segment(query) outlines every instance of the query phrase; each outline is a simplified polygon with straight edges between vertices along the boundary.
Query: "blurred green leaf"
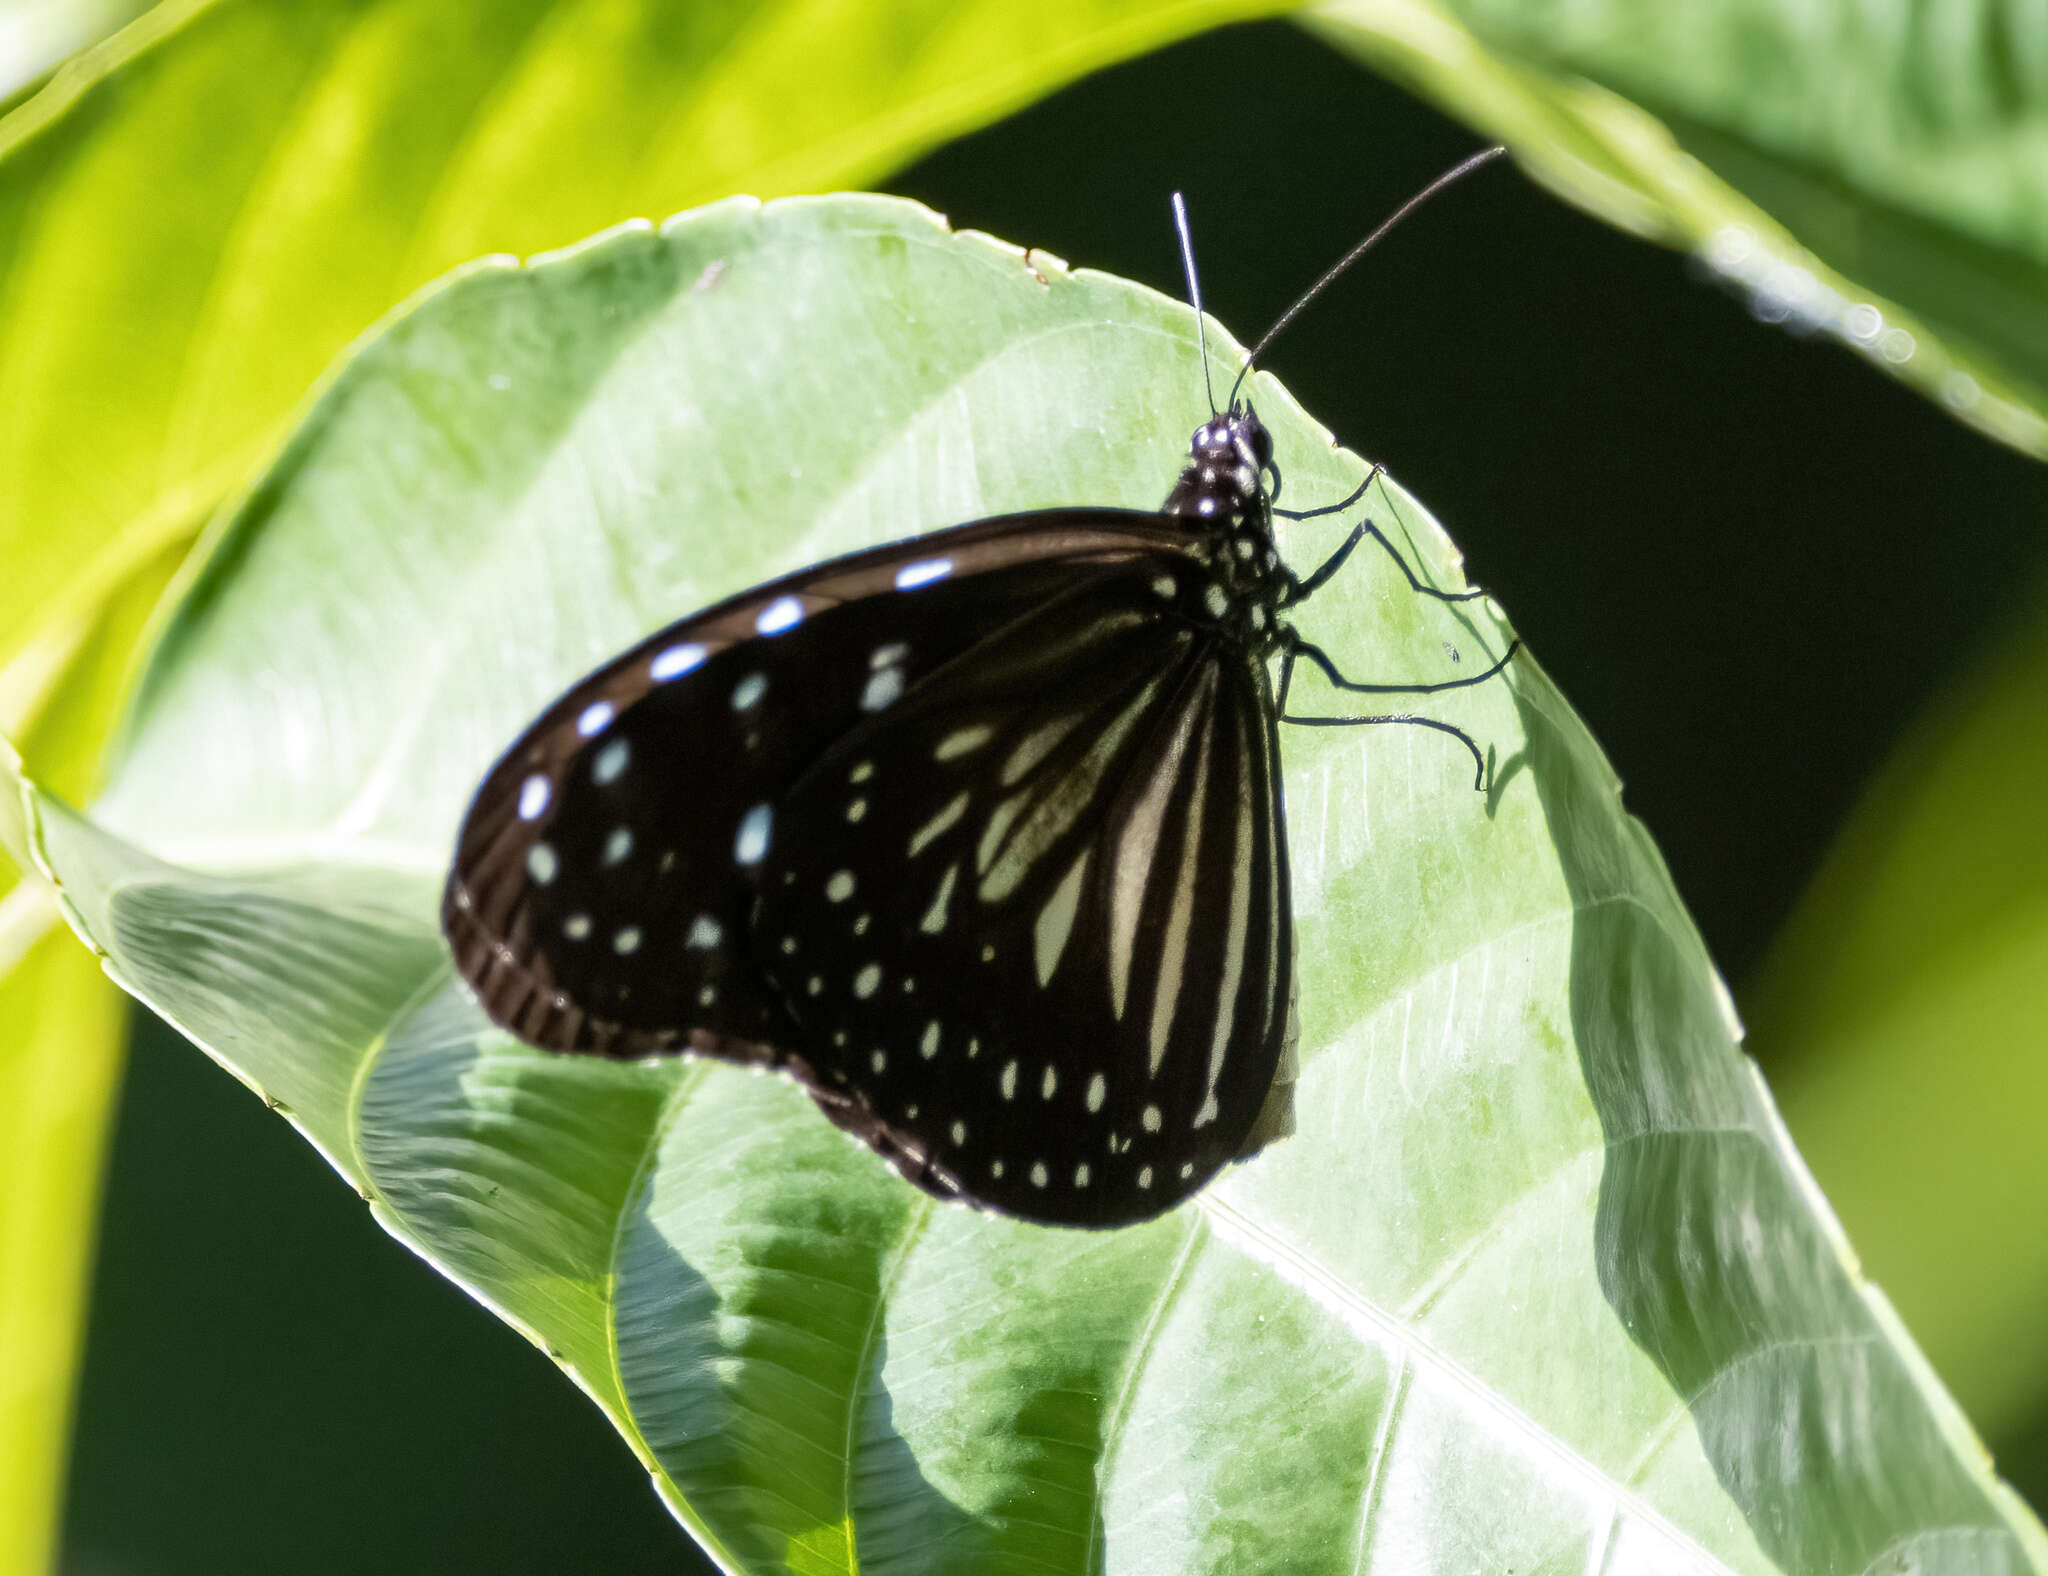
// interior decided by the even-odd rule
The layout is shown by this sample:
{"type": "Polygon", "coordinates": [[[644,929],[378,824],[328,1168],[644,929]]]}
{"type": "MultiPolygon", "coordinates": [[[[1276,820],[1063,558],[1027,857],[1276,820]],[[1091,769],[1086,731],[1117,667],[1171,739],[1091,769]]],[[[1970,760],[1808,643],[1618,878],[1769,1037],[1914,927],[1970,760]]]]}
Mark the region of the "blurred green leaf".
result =
{"type": "Polygon", "coordinates": [[[1995,1438],[2026,1425],[2048,1405],[2048,1351],[2040,1339],[2040,1310],[2048,1298],[2048,1149],[2039,1138],[2048,1103],[2048,841],[2042,834],[2042,782],[2048,775],[2048,587],[2038,588],[2026,624],[2006,637],[1926,713],[1870,788],[1778,941],[1767,971],[1748,998],[1758,1040],[1770,1050],[1788,1117],[1882,1280],[1970,1411],[1995,1438]]]}
{"type": "Polygon", "coordinates": [[[1274,8],[1257,0],[1077,0],[1020,10],[999,0],[898,0],[853,6],[826,1],[507,0],[487,7],[444,0],[171,0],[73,63],[0,122],[0,541],[10,572],[0,584],[0,656],[11,657],[53,602],[88,599],[184,532],[245,478],[332,355],[409,292],[456,263],[490,251],[537,251],[618,221],[749,188],[765,194],[862,180],[1098,65],[1221,21],[1274,8]]]}
{"type": "Polygon", "coordinates": [[[0,1571],[34,1573],[51,1568],[55,1508],[59,1498],[82,1325],[81,1312],[96,1239],[95,1220],[109,1103],[120,1066],[127,1006],[91,957],[64,934],[47,890],[37,883],[17,888],[0,904],[0,1143],[0,1348],[8,1355],[0,1395],[0,1571]]]}
{"type": "MultiPolygon", "coordinates": [[[[41,1572],[49,1566],[95,1231],[102,1158],[126,1030],[126,1003],[93,962],[64,936],[54,895],[40,877],[15,874],[29,859],[23,804],[13,791],[0,796],[0,1054],[0,1352],[5,1352],[7,1382],[0,1386],[0,1572],[41,1572]]],[[[49,781],[78,796],[95,787],[99,753],[129,686],[126,658],[177,563],[178,553],[168,552],[142,565],[86,616],[58,622],[0,675],[0,726],[32,748],[49,781]]]]}
{"type": "MultiPolygon", "coordinates": [[[[827,1124],[786,1081],[701,1062],[607,1064],[528,1051],[488,1028],[449,978],[434,903],[456,820],[483,766],[561,685],[626,643],[719,594],[816,557],[990,512],[1067,501],[1154,507],[1205,407],[1186,309],[1134,286],[946,231],[912,204],[852,198],[713,207],[534,264],[471,267],[360,350],[232,518],[157,653],[113,785],[90,822],[31,789],[38,847],[75,921],[120,979],[283,1109],[406,1242],[551,1352],[620,1426],[682,1521],[733,1570],[1355,1570],[1365,1563],[1523,1570],[2048,1570],[2048,1547],[1849,1257],[1735,1041],[1725,996],[1644,832],[1624,815],[1600,753],[1531,659],[1444,709],[1497,751],[1496,790],[1474,796],[1456,744],[1413,730],[1302,730],[1286,742],[1302,1016],[1301,1129],[1169,1217],[1117,1234],[1056,1232],[932,1203],[827,1124]]],[[[1497,615],[1424,604],[1383,561],[1354,564],[1304,616],[1352,667],[1391,678],[1481,659],[1506,637],[1497,615]]],[[[1255,389],[1296,497],[1340,497],[1366,472],[1264,377],[1255,389]]],[[[1456,555],[1418,503],[1389,486],[1382,514],[1431,577],[1456,583],[1456,555]]],[[[1311,522],[1291,557],[1312,558],[1329,533],[1311,522]]]]}
{"type": "Polygon", "coordinates": [[[1825,332],[1989,434],[2048,458],[2048,165],[2035,152],[2033,127],[2048,104],[2048,36],[2027,8],[1970,0],[1934,7],[1806,7],[1779,0],[1717,0],[1659,7],[1634,0],[1329,0],[1304,14],[1311,29],[1515,149],[1518,159],[1560,195],[1628,230],[1694,253],[1748,297],[1759,316],[1803,334],[1825,332]]]}

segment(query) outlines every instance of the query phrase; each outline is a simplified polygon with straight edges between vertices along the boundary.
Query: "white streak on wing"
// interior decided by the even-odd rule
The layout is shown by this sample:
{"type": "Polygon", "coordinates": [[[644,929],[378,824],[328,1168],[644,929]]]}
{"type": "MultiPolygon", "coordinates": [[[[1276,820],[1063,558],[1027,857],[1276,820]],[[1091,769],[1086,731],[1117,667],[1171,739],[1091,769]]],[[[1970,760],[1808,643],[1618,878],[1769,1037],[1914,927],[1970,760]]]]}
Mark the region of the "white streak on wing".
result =
{"type": "Polygon", "coordinates": [[[1125,1009],[1131,966],[1148,877],[1157,857],[1160,831],[1200,705],[1200,698],[1181,709],[1172,737],[1154,766],[1152,773],[1117,842],[1111,884],[1110,984],[1114,1016],[1121,1022],[1125,1009]]]}
{"type": "Polygon", "coordinates": [[[944,762],[972,752],[984,746],[993,735],[993,726],[983,723],[956,729],[947,734],[934,749],[934,760],[944,762]]]}
{"type": "Polygon", "coordinates": [[[1046,758],[1082,719],[1082,713],[1074,712],[1054,719],[1036,728],[1014,747],[1001,769],[1001,781],[1004,787],[1013,787],[1046,758]]]}
{"type": "Polygon", "coordinates": [[[1018,792],[997,804],[988,817],[977,849],[976,862],[977,871],[985,873],[989,868],[1011,823],[1024,806],[1028,794],[1018,792]]]}
{"type": "Polygon", "coordinates": [[[910,838],[907,855],[914,860],[935,840],[960,820],[969,802],[969,793],[963,789],[910,838]]]}
{"type": "Polygon", "coordinates": [[[1216,1092],[1236,1021],[1235,1004],[1241,981],[1250,914],[1253,841],[1252,798],[1248,752],[1242,747],[1237,753],[1237,805],[1232,834],[1230,913],[1227,945],[1217,1002],[1204,1103],[1193,1124],[1198,1128],[1218,1115],[1216,1092]]]}
{"type": "Polygon", "coordinates": [[[1156,1076],[1163,1062],[1178,1002],[1192,918],[1200,827],[1206,798],[1214,720],[1205,716],[1193,778],[1194,786],[1189,805],[1175,888],[1161,949],[1153,1002],[1148,1076],[1156,1076]]]}
{"type": "Polygon", "coordinates": [[[1263,1033],[1271,1033],[1276,1015],[1284,1016],[1290,1011],[1291,983],[1291,937],[1283,944],[1280,917],[1287,899],[1281,888],[1287,850],[1284,820],[1284,784],[1280,779],[1272,735],[1260,717],[1250,720],[1260,771],[1267,788],[1268,816],[1267,827],[1273,835],[1264,857],[1266,880],[1264,920],[1266,929],[1267,973],[1266,997],[1260,1022],[1263,1033]]]}
{"type": "MultiPolygon", "coordinates": [[[[1140,718],[1147,712],[1165,676],[1157,673],[1097,736],[1082,759],[1046,786],[1013,832],[994,849],[987,835],[982,843],[985,873],[978,893],[984,902],[998,902],[1012,894],[1045,852],[1056,844],[1072,827],[1077,817],[1093,802],[1102,779],[1140,718]]],[[[1019,794],[1005,804],[1022,800],[1019,794]]]]}
{"type": "Polygon", "coordinates": [[[942,877],[931,904],[921,921],[920,928],[926,934],[941,934],[946,927],[948,906],[958,872],[957,862],[948,866],[942,877]]]}
{"type": "Polygon", "coordinates": [[[1042,988],[1048,984],[1069,939],[1077,912],[1090,852],[1085,848],[1041,910],[1034,927],[1035,960],[1039,982],[1042,988]]]}

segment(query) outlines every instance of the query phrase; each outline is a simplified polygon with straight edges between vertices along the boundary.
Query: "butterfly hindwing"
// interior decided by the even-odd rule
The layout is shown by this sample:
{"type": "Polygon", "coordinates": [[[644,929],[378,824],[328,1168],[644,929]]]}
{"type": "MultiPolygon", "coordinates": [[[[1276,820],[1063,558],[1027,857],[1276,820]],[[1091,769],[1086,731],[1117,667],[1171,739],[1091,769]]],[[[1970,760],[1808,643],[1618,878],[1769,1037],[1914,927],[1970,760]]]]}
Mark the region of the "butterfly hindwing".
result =
{"type": "Polygon", "coordinates": [[[755,930],[762,971],[778,987],[823,1106],[923,1185],[1032,1218],[1097,1226],[1146,1217],[1193,1192],[1240,1150],[1272,1082],[1286,1026],[1291,956],[1271,701],[1264,667],[1203,623],[1204,569],[1179,555],[1156,554],[1077,586],[989,636],[829,748],[780,801],[755,930]]]}
{"type": "Polygon", "coordinates": [[[753,589],[666,628],[581,681],[545,712],[488,773],[463,824],[443,914],[458,966],[494,1020],[545,1049],[629,1055],[679,1048],[775,1062],[801,1050],[780,1000],[754,967],[749,937],[764,855],[778,842],[777,801],[804,769],[837,740],[993,631],[1137,552],[1164,550],[1179,534],[1156,516],[1101,509],[998,518],[829,562],[753,589]]]}

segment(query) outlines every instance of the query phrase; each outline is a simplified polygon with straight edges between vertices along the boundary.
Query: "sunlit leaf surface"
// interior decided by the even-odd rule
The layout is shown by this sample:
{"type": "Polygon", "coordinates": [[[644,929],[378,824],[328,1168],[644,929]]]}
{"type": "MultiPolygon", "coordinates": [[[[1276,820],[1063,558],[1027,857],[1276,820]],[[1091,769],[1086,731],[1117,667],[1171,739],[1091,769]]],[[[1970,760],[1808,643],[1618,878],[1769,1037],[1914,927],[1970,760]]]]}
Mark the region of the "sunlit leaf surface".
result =
{"type": "MultiPolygon", "coordinates": [[[[1156,505],[1204,405],[1187,309],[1130,285],[947,231],[909,204],[861,198],[717,206],[532,265],[473,267],[360,351],[231,522],[157,655],[113,786],[90,821],[33,792],[34,830],[72,916],[117,976],[283,1109],[400,1237],[555,1354],[631,1439],[681,1520],[730,1568],[754,1571],[1971,1571],[2047,1569],[2040,1541],[1849,1256],[1736,1044],[1724,994],[1644,832],[1623,814],[1605,762],[1534,660],[1440,708],[1491,747],[1497,785],[1478,796],[1456,744],[1416,729],[1298,730],[1285,740],[1300,949],[1300,1130],[1170,1217],[1113,1235],[1043,1230],[926,1201],[778,1079],[695,1062],[601,1065],[529,1052],[485,1026],[451,981],[432,915],[442,867],[469,787],[525,719],[586,666],[706,599],[822,555],[1001,510],[1063,502],[1156,505]]],[[[1387,562],[1359,559],[1302,617],[1356,671],[1390,679],[1468,670],[1507,639],[1497,614],[1422,604],[1387,562]]],[[[1365,470],[1263,378],[1254,387],[1296,502],[1340,498],[1365,470]]],[[[1393,489],[1373,507],[1431,577],[1455,584],[1456,555],[1418,503],[1393,489]]],[[[1288,531],[1289,557],[1311,563],[1340,530],[1325,520],[1288,531]]]]}

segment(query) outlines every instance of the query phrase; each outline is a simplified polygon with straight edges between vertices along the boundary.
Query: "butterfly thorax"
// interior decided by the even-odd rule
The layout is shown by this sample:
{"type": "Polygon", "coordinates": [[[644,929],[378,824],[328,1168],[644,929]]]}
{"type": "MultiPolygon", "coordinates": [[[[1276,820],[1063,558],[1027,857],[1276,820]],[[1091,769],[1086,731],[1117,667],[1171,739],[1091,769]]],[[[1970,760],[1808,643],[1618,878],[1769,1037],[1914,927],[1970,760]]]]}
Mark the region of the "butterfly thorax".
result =
{"type": "Polygon", "coordinates": [[[1213,578],[1202,589],[1198,616],[1235,640],[1262,652],[1276,642],[1276,618],[1295,582],[1280,563],[1273,536],[1270,497],[1263,478],[1273,467],[1271,438],[1248,404],[1215,416],[1193,433],[1188,461],[1163,506],[1163,513],[1188,518],[1205,539],[1213,578]]]}

